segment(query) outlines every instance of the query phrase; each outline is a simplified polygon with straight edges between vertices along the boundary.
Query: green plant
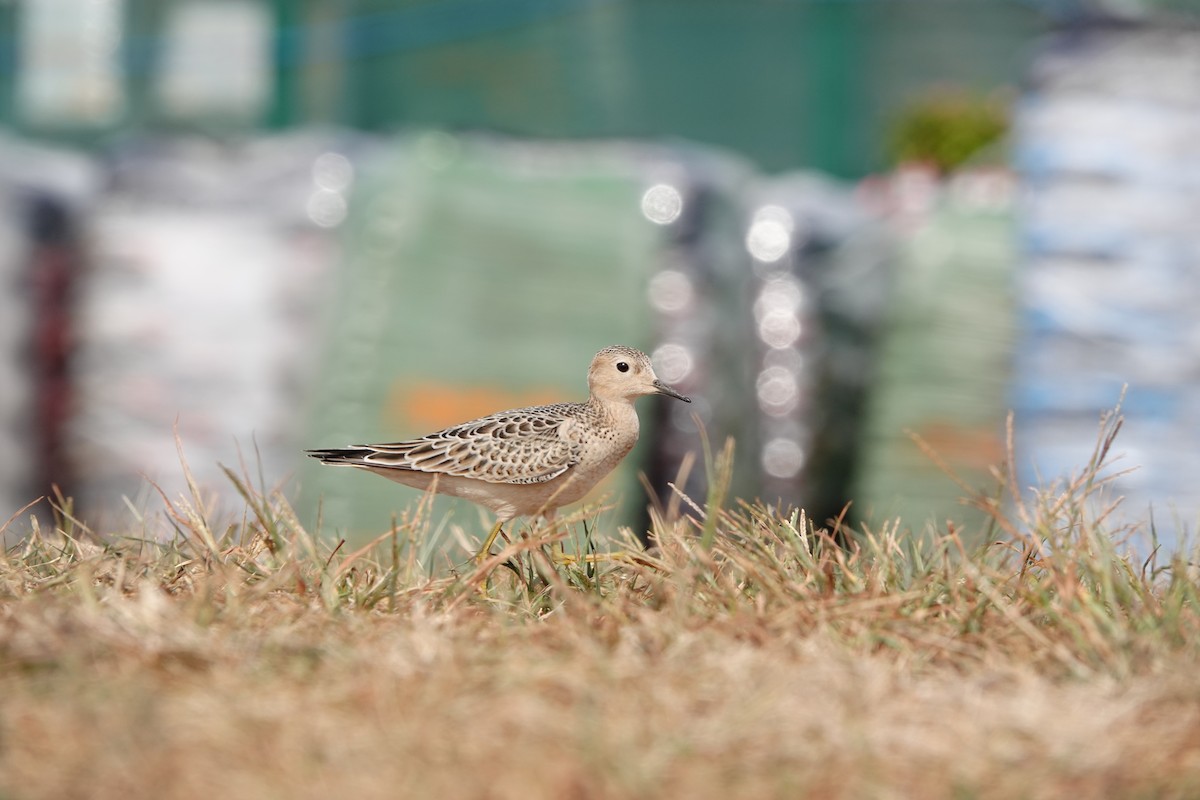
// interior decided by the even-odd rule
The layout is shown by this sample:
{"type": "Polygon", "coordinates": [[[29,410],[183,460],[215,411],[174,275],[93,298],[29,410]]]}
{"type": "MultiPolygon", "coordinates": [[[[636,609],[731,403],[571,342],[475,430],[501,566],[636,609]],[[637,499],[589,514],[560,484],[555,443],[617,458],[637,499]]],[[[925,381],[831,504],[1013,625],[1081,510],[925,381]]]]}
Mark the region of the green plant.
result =
{"type": "Polygon", "coordinates": [[[962,90],[941,90],[916,100],[898,114],[891,128],[888,140],[888,151],[893,163],[919,162],[931,165],[943,173],[950,172],[960,167],[986,148],[1000,141],[1008,130],[1008,113],[1005,103],[997,96],[981,97],[962,90]]]}

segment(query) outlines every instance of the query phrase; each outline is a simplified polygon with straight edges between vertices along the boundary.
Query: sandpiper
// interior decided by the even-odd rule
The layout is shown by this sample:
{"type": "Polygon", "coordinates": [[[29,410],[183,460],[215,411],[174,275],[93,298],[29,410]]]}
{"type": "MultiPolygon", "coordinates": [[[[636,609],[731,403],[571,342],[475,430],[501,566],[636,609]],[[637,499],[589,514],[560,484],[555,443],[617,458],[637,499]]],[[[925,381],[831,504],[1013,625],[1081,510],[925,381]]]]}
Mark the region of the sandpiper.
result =
{"type": "Polygon", "coordinates": [[[542,516],[551,522],[558,509],[581,499],[629,453],[639,437],[639,421],[633,402],[639,396],[661,394],[686,402],[692,401],[658,379],[647,354],[629,346],[610,346],[595,354],[588,372],[589,399],[585,402],[555,404],[504,411],[409,440],[391,443],[305,451],[323,463],[365,469],[407,486],[467,499],[492,510],[498,517],[476,558],[485,558],[504,524],[519,516],[542,516]]]}

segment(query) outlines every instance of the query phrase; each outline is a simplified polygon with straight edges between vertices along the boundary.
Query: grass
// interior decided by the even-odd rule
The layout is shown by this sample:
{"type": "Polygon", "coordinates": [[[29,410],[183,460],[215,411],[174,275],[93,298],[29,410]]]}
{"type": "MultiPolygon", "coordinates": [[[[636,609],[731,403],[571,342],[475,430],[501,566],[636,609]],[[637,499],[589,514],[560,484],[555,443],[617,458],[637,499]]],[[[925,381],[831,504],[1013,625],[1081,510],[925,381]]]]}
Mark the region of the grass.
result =
{"type": "MultiPolygon", "coordinates": [[[[711,797],[914,798],[1132,798],[1200,796],[1200,651],[1197,568],[1186,551],[1135,559],[1119,545],[1125,532],[1106,530],[1109,452],[1121,421],[1106,420],[1092,461],[1075,477],[1025,500],[1014,492],[1011,473],[997,469],[998,491],[967,491],[967,501],[989,510],[997,543],[971,551],[953,528],[932,544],[913,544],[896,523],[874,531],[823,530],[797,511],[723,499],[728,475],[717,474],[707,503],[675,495],[652,509],[653,551],[639,548],[632,536],[607,557],[560,564],[538,530],[477,567],[463,551],[431,563],[429,538],[437,527],[424,502],[404,512],[374,545],[352,551],[306,532],[278,492],[263,492],[241,473],[228,472],[246,507],[238,519],[215,519],[199,495],[165,500],[164,532],[149,521],[131,538],[89,531],[60,497],[55,525],[37,529],[0,559],[0,798],[173,798],[440,797],[539,798],[711,797]]],[[[564,532],[585,554],[602,519],[581,511],[564,532]]],[[[718,472],[733,462],[724,451],[707,462],[718,472]]]]}

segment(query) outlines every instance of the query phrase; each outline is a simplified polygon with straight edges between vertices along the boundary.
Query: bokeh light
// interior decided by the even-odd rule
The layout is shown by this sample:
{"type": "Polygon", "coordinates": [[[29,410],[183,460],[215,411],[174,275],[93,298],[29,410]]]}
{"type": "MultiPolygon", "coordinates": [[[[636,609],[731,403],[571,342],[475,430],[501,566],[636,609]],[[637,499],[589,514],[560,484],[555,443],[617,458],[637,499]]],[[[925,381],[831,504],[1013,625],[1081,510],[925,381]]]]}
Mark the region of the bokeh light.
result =
{"type": "Polygon", "coordinates": [[[667,313],[676,313],[687,309],[694,300],[694,292],[691,279],[682,271],[671,269],[659,271],[651,280],[648,287],[648,293],[651,304],[656,310],[667,313]]]}
{"type": "Polygon", "coordinates": [[[690,376],[694,365],[694,359],[690,350],[681,344],[673,343],[667,343],[654,350],[651,357],[660,378],[669,384],[674,384],[683,382],[690,376]]]}
{"type": "Polygon", "coordinates": [[[781,437],[770,440],[763,448],[761,459],[763,470],[773,478],[782,479],[790,479],[796,477],[804,466],[805,454],[803,448],[794,439],[781,437]]]}
{"type": "Polygon", "coordinates": [[[759,209],[755,214],[746,236],[746,247],[752,256],[763,263],[773,263],[779,261],[788,251],[792,244],[792,236],[795,225],[791,214],[784,208],[772,204],[759,209]]]}
{"type": "Polygon", "coordinates": [[[672,223],[680,217],[683,207],[683,199],[679,190],[673,186],[665,183],[659,183],[646,190],[641,199],[641,209],[644,216],[649,220],[660,225],[667,225],[672,223]]]}

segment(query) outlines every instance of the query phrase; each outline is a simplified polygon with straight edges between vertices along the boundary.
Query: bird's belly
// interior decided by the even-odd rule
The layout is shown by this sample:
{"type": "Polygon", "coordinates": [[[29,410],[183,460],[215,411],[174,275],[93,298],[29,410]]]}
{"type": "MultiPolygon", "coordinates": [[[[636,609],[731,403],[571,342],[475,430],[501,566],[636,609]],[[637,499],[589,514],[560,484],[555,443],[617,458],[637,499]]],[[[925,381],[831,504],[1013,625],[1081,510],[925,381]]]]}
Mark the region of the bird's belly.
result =
{"type": "Polygon", "coordinates": [[[586,453],[577,466],[561,478],[551,482],[560,484],[555,490],[553,501],[555,507],[567,505],[581,500],[601,481],[609,475],[619,463],[630,451],[636,441],[636,437],[628,442],[607,442],[598,452],[586,453]]]}

